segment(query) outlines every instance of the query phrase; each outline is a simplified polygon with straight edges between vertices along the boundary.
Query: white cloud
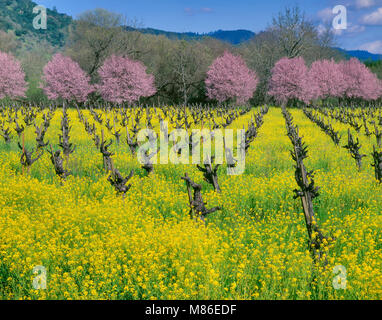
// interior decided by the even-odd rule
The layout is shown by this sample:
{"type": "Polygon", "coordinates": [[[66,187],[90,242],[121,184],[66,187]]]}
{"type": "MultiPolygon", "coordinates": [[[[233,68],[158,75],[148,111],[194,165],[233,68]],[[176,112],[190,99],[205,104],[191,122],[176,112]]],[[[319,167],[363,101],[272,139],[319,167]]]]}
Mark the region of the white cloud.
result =
{"type": "Polygon", "coordinates": [[[213,9],[208,7],[204,7],[199,9],[195,9],[188,7],[184,9],[184,12],[188,15],[192,16],[198,14],[206,14],[213,13],[214,11],[213,9]]]}
{"type": "Polygon", "coordinates": [[[362,25],[350,25],[347,30],[348,33],[360,33],[365,31],[366,27],[362,25]]]}
{"type": "Polygon", "coordinates": [[[317,27],[318,34],[321,35],[326,32],[328,27],[330,28],[332,33],[337,36],[348,36],[364,32],[367,28],[363,25],[354,25],[350,23],[348,23],[348,25],[347,29],[343,30],[344,29],[336,29],[332,28],[332,26],[325,25],[321,23],[317,27]]]}
{"type": "Polygon", "coordinates": [[[212,13],[213,11],[213,9],[208,7],[205,7],[200,10],[200,11],[204,13],[212,13]]]}
{"type": "Polygon", "coordinates": [[[375,5],[375,1],[373,0],[356,0],[356,7],[359,8],[367,8],[371,7],[375,5]]]}
{"type": "Polygon", "coordinates": [[[365,50],[370,52],[374,54],[382,54],[382,42],[381,40],[377,40],[377,41],[366,43],[360,46],[359,49],[361,50],[365,50]]]}
{"type": "Polygon", "coordinates": [[[318,18],[321,20],[325,23],[331,22],[333,19],[334,15],[332,11],[334,9],[330,8],[325,8],[317,13],[318,18]]]}
{"type": "Polygon", "coordinates": [[[317,28],[317,30],[319,34],[320,35],[324,34],[327,30],[327,26],[326,28],[323,24],[319,24],[317,28]]]}
{"type": "Polygon", "coordinates": [[[369,25],[382,25],[382,7],[380,8],[379,8],[375,11],[362,17],[362,22],[369,25]]]}

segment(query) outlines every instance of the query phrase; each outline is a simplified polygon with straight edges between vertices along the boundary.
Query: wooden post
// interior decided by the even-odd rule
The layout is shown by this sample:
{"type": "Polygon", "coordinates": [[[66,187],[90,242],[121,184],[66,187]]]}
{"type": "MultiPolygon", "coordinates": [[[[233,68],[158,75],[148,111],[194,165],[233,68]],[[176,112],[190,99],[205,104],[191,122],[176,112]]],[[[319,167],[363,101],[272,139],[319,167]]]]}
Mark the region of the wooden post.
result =
{"type": "Polygon", "coordinates": [[[56,163],[53,151],[52,146],[50,143],[50,148],[53,160],[55,168],[56,167],[56,163]]]}
{"type": "MultiPolygon", "coordinates": [[[[312,201],[311,197],[309,193],[305,191],[303,191],[303,195],[301,197],[305,220],[308,234],[310,240],[312,240],[312,226],[314,219],[314,214],[312,201]]],[[[297,164],[298,170],[300,170],[302,178],[304,185],[309,185],[308,179],[307,179],[305,166],[303,164],[301,159],[297,158],[297,164]]],[[[298,154],[296,144],[294,147],[296,156],[298,154]]]]}
{"type": "MultiPolygon", "coordinates": [[[[104,143],[104,132],[102,128],[101,131],[101,147],[104,143]]],[[[104,169],[106,172],[107,173],[108,173],[108,169],[107,166],[104,155],[103,158],[104,169]]]]}
{"type": "MultiPolygon", "coordinates": [[[[194,210],[192,204],[192,193],[190,184],[187,180],[186,183],[188,195],[190,208],[190,215],[192,219],[194,216],[194,210]]],[[[185,172],[185,177],[188,178],[188,174],[186,173],[185,172]]]]}
{"type": "MultiPolygon", "coordinates": [[[[23,131],[22,138],[22,147],[23,157],[25,154],[25,138],[24,133],[23,131]]],[[[24,176],[24,166],[22,166],[22,173],[24,176]]]]}

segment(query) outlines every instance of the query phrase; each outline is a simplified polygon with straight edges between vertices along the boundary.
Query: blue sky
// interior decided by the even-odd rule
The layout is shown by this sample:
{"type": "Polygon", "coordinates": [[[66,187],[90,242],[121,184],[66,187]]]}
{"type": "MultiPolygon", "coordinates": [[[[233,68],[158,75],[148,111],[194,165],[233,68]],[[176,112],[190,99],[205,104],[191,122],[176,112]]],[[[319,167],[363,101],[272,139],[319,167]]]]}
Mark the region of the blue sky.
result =
{"type": "Polygon", "coordinates": [[[221,29],[225,30],[246,29],[256,32],[264,30],[278,12],[287,6],[297,5],[319,26],[331,23],[335,15],[331,10],[337,5],[344,5],[347,10],[347,21],[348,25],[346,30],[336,30],[337,44],[345,49],[364,49],[374,53],[382,53],[382,0],[267,0],[237,0],[233,1],[227,0],[100,0],[34,0],[38,3],[51,8],[55,5],[59,12],[66,13],[74,17],[86,10],[100,7],[126,15],[129,19],[135,19],[144,27],[150,27],[170,31],[186,32],[190,31],[203,33],[221,29]]]}

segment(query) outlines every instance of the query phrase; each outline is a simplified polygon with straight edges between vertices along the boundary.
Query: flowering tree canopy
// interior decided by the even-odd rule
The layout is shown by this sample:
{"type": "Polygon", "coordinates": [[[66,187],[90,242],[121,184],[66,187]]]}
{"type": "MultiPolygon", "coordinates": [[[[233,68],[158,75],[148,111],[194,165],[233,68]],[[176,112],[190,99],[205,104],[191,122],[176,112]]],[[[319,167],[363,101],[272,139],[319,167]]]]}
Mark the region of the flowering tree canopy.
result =
{"type": "Polygon", "coordinates": [[[132,60],[126,57],[124,57],[113,55],[106,60],[98,72],[101,79],[98,89],[104,99],[108,101],[118,103],[127,102],[132,103],[139,100],[140,97],[148,97],[154,95],[156,92],[154,81],[154,76],[146,74],[146,67],[141,62],[132,60]]]}
{"type": "Polygon", "coordinates": [[[379,98],[382,98],[382,80],[379,80],[379,84],[378,95],[379,98]]]}
{"type": "Polygon", "coordinates": [[[298,99],[305,102],[312,96],[312,88],[307,86],[307,68],[304,59],[301,57],[291,58],[291,59],[284,57],[277,62],[272,70],[272,75],[269,84],[269,90],[268,94],[274,97],[279,102],[285,104],[291,99],[298,99]]]}
{"type": "Polygon", "coordinates": [[[43,87],[45,93],[49,99],[56,99],[61,98],[65,100],[72,101],[72,100],[82,102],[86,100],[88,95],[94,90],[93,86],[89,84],[90,79],[88,75],[80,68],[79,64],[75,62],[70,58],[59,53],[53,56],[52,60],[48,62],[43,71],[43,79],[45,83],[43,87]]]}
{"type": "Polygon", "coordinates": [[[377,99],[380,95],[381,88],[380,87],[380,82],[375,74],[370,71],[367,67],[356,58],[353,58],[347,61],[341,61],[339,65],[343,75],[344,79],[344,93],[347,97],[352,98],[362,98],[366,100],[373,100],[377,99]]]}
{"type": "Polygon", "coordinates": [[[344,76],[339,65],[333,60],[318,60],[312,64],[308,74],[308,81],[306,82],[307,90],[312,95],[308,98],[316,99],[318,98],[339,97],[343,96],[345,88],[344,81],[344,76]]]}
{"type": "Polygon", "coordinates": [[[11,55],[0,51],[0,99],[7,97],[13,98],[18,97],[24,97],[27,87],[25,80],[25,74],[21,67],[21,64],[11,55]]]}
{"type": "Polygon", "coordinates": [[[226,101],[229,99],[235,99],[239,103],[246,103],[253,95],[259,82],[256,73],[248,68],[244,61],[241,57],[235,56],[227,51],[222,56],[217,58],[209,68],[205,82],[207,89],[207,96],[211,99],[215,99],[221,102],[226,101]]]}

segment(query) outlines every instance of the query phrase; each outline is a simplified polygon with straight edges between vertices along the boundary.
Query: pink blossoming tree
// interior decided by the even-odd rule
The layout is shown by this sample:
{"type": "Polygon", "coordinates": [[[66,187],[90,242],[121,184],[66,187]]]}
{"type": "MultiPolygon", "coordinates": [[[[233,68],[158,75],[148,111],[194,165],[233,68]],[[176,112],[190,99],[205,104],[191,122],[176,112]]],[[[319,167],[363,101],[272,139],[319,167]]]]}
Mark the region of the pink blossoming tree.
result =
{"type": "Polygon", "coordinates": [[[321,98],[324,99],[331,97],[342,97],[345,91],[344,76],[339,65],[333,60],[318,60],[313,63],[308,73],[308,78],[306,84],[308,88],[307,91],[311,93],[310,98],[315,99],[321,98]]]}
{"type": "Polygon", "coordinates": [[[154,76],[146,73],[146,67],[141,62],[132,60],[126,57],[113,55],[106,60],[98,72],[101,80],[98,89],[104,99],[111,102],[120,103],[124,102],[133,103],[137,101],[142,97],[148,97],[154,95],[156,92],[154,81],[154,76]]]}
{"type": "Polygon", "coordinates": [[[276,99],[280,103],[284,105],[291,99],[297,99],[308,103],[313,95],[313,89],[307,85],[307,72],[308,70],[302,57],[291,58],[291,59],[284,57],[277,62],[272,70],[272,75],[269,84],[269,89],[268,94],[276,99]]]}
{"type": "Polygon", "coordinates": [[[76,101],[81,102],[86,101],[88,95],[94,90],[93,86],[89,84],[90,79],[88,75],[80,68],[79,64],[75,62],[70,58],[59,53],[53,56],[52,60],[47,63],[43,70],[43,79],[45,83],[42,87],[49,99],[55,100],[60,98],[66,101],[76,101]]]}
{"type": "Polygon", "coordinates": [[[379,84],[378,87],[379,85],[378,93],[378,97],[381,98],[382,98],[382,80],[379,80],[379,84]]]}
{"type": "Polygon", "coordinates": [[[242,104],[246,103],[253,95],[257,87],[259,81],[255,72],[249,69],[242,58],[233,55],[227,51],[215,60],[209,68],[205,82],[207,90],[207,96],[211,99],[215,99],[222,102],[235,98],[237,103],[242,104]]]}
{"type": "Polygon", "coordinates": [[[361,98],[367,100],[373,100],[377,99],[380,95],[380,82],[374,73],[373,73],[362,63],[356,58],[353,58],[347,61],[341,61],[339,66],[344,78],[344,95],[349,98],[361,98]]]}
{"type": "Polygon", "coordinates": [[[21,67],[21,64],[11,55],[0,51],[0,99],[6,97],[13,98],[20,97],[24,97],[27,87],[25,80],[25,74],[21,67]]]}

